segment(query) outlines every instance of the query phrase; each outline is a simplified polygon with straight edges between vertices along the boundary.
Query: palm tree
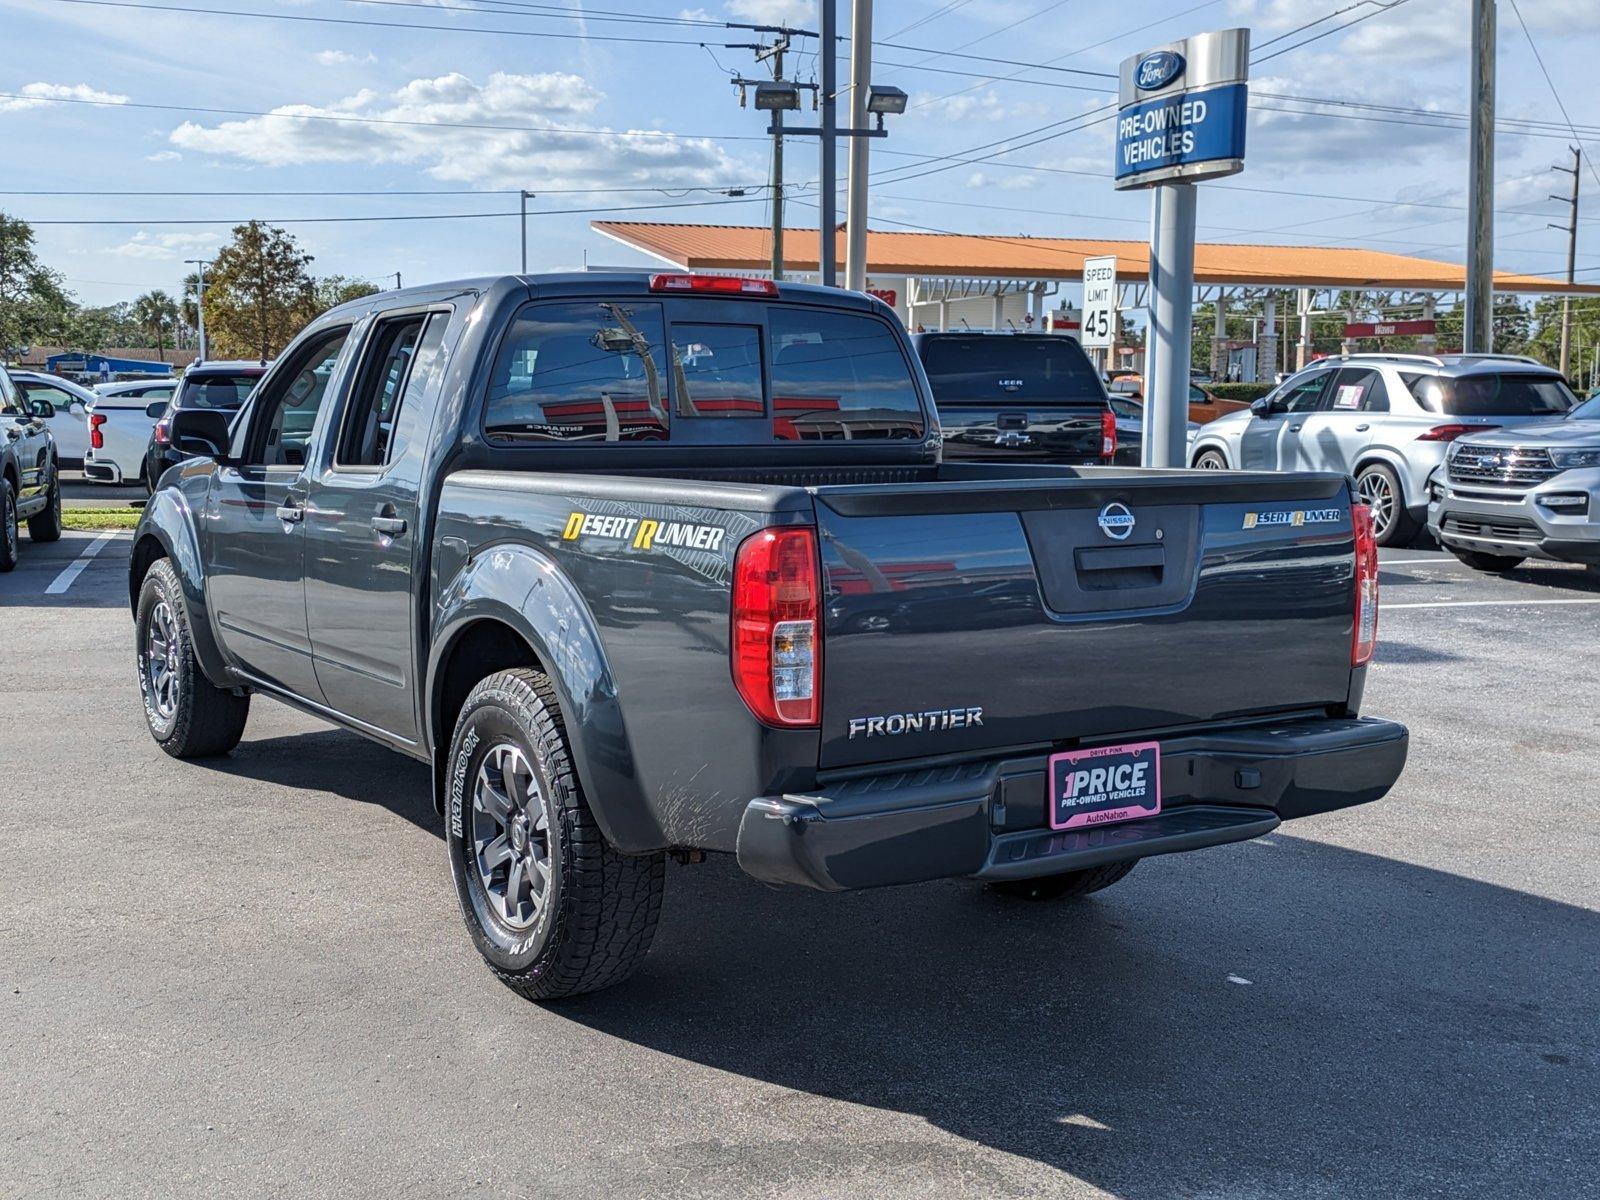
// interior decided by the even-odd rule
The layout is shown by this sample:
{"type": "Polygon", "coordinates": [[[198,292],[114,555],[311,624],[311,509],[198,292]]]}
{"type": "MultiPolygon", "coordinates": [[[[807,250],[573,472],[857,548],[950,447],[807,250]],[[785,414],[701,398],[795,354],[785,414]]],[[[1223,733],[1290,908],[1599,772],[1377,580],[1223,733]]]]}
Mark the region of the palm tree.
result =
{"type": "Polygon", "coordinates": [[[153,334],[157,344],[159,358],[164,362],[166,331],[169,325],[175,325],[179,316],[178,305],[165,291],[157,289],[140,296],[133,304],[133,319],[148,333],[153,334]]]}

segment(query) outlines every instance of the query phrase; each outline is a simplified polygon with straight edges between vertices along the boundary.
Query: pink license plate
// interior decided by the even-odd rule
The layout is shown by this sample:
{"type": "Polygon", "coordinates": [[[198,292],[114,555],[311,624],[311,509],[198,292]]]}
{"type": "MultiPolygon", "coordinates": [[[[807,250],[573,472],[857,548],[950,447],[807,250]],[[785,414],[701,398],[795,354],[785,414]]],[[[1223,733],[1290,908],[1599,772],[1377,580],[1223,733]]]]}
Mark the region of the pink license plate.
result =
{"type": "Polygon", "coordinates": [[[1048,761],[1049,799],[1050,828],[1061,830],[1117,823],[1152,816],[1161,812],[1159,743],[1153,741],[1058,753],[1048,761]]]}

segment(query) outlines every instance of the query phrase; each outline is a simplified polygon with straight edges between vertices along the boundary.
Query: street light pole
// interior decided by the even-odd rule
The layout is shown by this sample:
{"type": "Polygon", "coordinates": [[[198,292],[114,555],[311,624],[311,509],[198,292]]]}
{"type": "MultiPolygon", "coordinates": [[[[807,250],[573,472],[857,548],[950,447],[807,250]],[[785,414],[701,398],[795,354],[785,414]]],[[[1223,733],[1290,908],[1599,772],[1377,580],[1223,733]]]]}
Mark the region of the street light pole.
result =
{"type": "Polygon", "coordinates": [[[1468,353],[1491,353],[1493,346],[1493,241],[1496,0],[1473,0],[1471,60],[1470,154],[1467,275],[1462,349],[1468,353]]]}
{"type": "Polygon", "coordinates": [[[836,109],[837,81],[837,51],[836,0],[820,0],[821,120],[819,179],[819,282],[825,286],[836,286],[835,243],[837,174],[836,165],[837,120],[836,109]]]}
{"type": "Polygon", "coordinates": [[[197,315],[198,353],[200,361],[205,361],[209,355],[206,338],[204,313],[205,269],[211,264],[211,260],[200,260],[185,260],[186,265],[197,265],[196,306],[197,315]]]}
{"type": "Polygon", "coordinates": [[[527,230],[527,200],[537,197],[535,193],[525,190],[519,190],[520,208],[521,264],[521,273],[526,275],[528,271],[527,230]]]}
{"type": "MultiPolygon", "coordinates": [[[[863,292],[866,287],[867,229],[869,159],[869,138],[855,137],[850,142],[847,191],[845,287],[863,292]]],[[[868,104],[871,70],[872,24],[872,0],[853,0],[851,57],[850,122],[851,129],[865,129],[869,124],[868,104]]]]}

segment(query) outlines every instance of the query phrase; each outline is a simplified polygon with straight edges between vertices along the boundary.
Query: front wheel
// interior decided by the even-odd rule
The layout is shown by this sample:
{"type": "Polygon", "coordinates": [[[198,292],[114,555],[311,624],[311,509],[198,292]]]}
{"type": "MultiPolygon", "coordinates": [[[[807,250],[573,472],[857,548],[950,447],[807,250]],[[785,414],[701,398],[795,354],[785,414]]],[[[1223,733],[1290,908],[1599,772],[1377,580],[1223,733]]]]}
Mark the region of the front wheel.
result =
{"type": "Polygon", "coordinates": [[[1371,509],[1374,536],[1378,546],[1408,545],[1418,531],[1418,524],[1410,515],[1405,505],[1403,492],[1397,474],[1386,465],[1374,463],[1363,468],[1356,478],[1357,500],[1371,509]]]}
{"type": "Polygon", "coordinates": [[[1508,572],[1521,564],[1525,560],[1525,556],[1499,555],[1447,547],[1458,560],[1478,571],[1497,574],[1508,572]]]}
{"type": "Polygon", "coordinates": [[[49,501],[44,511],[29,519],[28,529],[30,541],[43,544],[58,541],[62,534],[62,498],[58,473],[52,482],[49,501]]]}
{"type": "Polygon", "coordinates": [[[1215,450],[1208,449],[1200,453],[1194,461],[1194,468],[1205,470],[1227,470],[1227,462],[1221,453],[1215,450]]]}
{"type": "Polygon", "coordinates": [[[143,580],[136,615],[137,672],[148,728],[165,753],[180,759],[224,755],[235,747],[242,736],[249,710],[249,694],[217,687],[206,678],[194,654],[192,634],[182,599],[181,583],[169,559],[156,560],[143,580]]]}
{"type": "Polygon", "coordinates": [[[466,925],[480,954],[503,982],[529,999],[550,1000],[599,990],[625,980],[643,962],[653,939],[664,893],[664,854],[625,855],[609,844],[600,830],[574,770],[559,704],[547,675],[521,667],[497,673],[479,682],[467,697],[454,732],[447,768],[446,839],[451,869],[466,925]]]}
{"type": "Polygon", "coordinates": [[[16,508],[16,496],[14,486],[9,478],[0,477],[0,574],[14,570],[18,562],[20,541],[16,508]]]}
{"type": "Polygon", "coordinates": [[[993,890],[1002,894],[1035,901],[1077,898],[1109,887],[1126,877],[1137,866],[1138,859],[1134,859],[1071,872],[1029,879],[997,882],[990,885],[993,890]]]}

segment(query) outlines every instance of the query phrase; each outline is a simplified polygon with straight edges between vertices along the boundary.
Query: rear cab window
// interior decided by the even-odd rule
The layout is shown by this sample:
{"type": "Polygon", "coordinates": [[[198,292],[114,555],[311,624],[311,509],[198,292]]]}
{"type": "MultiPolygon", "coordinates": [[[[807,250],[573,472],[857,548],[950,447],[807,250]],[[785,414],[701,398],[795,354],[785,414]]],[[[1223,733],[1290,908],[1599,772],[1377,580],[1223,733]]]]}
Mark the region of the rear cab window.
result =
{"type": "Polygon", "coordinates": [[[205,372],[184,376],[178,395],[178,408],[233,410],[240,408],[265,371],[247,372],[205,372]]]}
{"type": "MultiPolygon", "coordinates": [[[[945,334],[928,336],[920,343],[923,362],[937,405],[1028,405],[1104,403],[1104,394],[1098,372],[1076,340],[1063,335],[945,334]]],[[[1137,384],[1129,392],[1136,394],[1137,384]]]]}
{"type": "Polygon", "coordinates": [[[592,445],[671,440],[687,444],[812,440],[922,439],[927,429],[911,364],[895,331],[878,316],[780,304],[688,299],[531,302],[513,320],[496,358],[484,411],[484,432],[490,441],[517,444],[576,442],[592,445]]]}

